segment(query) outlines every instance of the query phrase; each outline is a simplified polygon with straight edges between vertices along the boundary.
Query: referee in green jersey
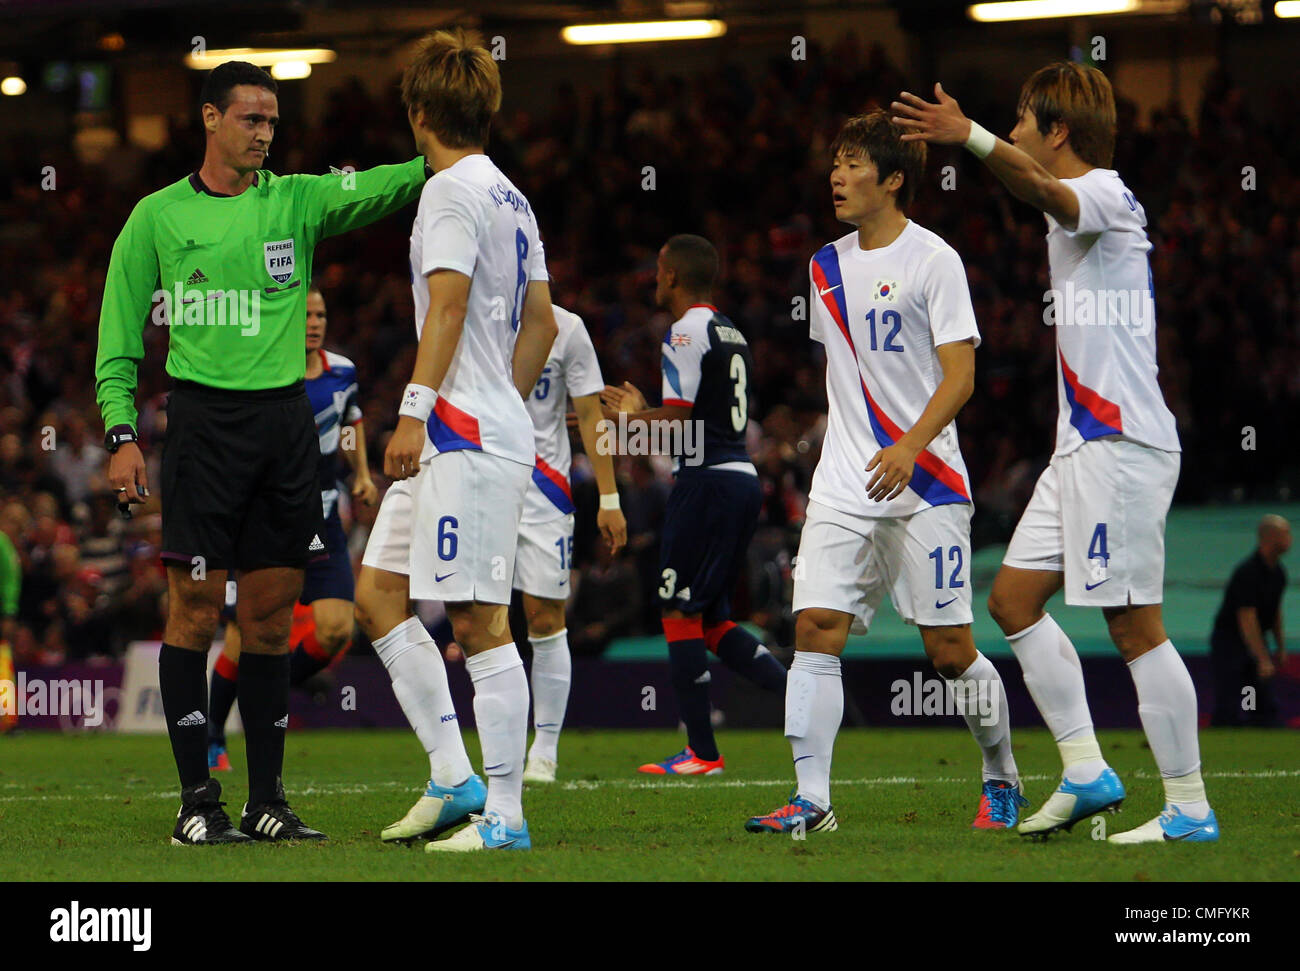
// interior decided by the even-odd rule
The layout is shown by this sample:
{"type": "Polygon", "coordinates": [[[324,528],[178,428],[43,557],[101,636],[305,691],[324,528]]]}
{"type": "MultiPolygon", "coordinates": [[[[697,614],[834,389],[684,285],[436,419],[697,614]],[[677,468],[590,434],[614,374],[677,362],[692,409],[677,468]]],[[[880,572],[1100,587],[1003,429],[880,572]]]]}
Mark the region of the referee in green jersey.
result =
{"type": "Polygon", "coordinates": [[[168,616],[159,659],[160,692],[182,790],[173,843],[194,844],[325,838],[303,824],[287,803],[281,781],[289,689],[288,639],[292,612],[310,557],[324,553],[318,476],[319,448],[313,414],[304,389],[305,303],[315,246],[321,239],[370,223],[418,199],[426,179],[424,158],[353,173],[278,176],[263,168],[278,120],[276,83],[263,69],[235,60],[210,71],[200,99],[207,144],[202,168],[137,203],[114,245],[106,279],[96,362],[96,385],[111,458],[108,477],[123,503],[140,503],[149,495],[145,463],[137,441],[134,393],[146,325],[169,325],[167,371],[173,379],[162,465],[163,556],[168,574],[168,616]],[[246,736],[249,795],[237,830],[222,809],[220,786],[208,772],[206,666],[230,570],[239,570],[237,619],[243,644],[238,699],[246,736]]]}

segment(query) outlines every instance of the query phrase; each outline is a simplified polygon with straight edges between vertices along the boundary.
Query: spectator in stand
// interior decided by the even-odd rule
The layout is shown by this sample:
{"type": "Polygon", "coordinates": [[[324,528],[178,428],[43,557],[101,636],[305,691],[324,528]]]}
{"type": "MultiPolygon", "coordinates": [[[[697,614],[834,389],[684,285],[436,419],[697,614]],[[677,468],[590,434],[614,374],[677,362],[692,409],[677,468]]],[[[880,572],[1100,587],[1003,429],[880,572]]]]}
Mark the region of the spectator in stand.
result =
{"type": "Polygon", "coordinates": [[[612,639],[636,633],[641,613],[641,582],[636,569],[626,555],[612,556],[608,544],[596,543],[595,548],[595,562],[579,577],[574,599],[570,605],[568,623],[571,651],[576,656],[595,656],[604,652],[612,639]]]}
{"type": "Polygon", "coordinates": [[[1289,522],[1281,516],[1267,515],[1259,522],[1257,550],[1234,569],[1215,620],[1211,640],[1211,653],[1215,682],[1215,705],[1212,722],[1214,726],[1240,726],[1275,727],[1279,722],[1272,681],[1285,662],[1282,598],[1288,577],[1279,560],[1290,548],[1292,540],[1289,522]],[[1272,633],[1277,651],[1271,654],[1265,636],[1272,633]]]}

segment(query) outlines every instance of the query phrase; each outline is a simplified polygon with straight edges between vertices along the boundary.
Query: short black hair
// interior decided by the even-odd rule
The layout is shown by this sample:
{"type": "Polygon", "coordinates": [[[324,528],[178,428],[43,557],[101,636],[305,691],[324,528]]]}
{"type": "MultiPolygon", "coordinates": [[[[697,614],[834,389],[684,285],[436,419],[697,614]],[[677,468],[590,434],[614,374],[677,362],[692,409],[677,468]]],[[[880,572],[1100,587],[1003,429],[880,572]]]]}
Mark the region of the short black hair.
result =
{"type": "Polygon", "coordinates": [[[905,132],[885,111],[878,109],[865,114],[853,117],[845,122],[829,148],[832,159],[842,153],[847,156],[869,159],[877,168],[877,185],[896,172],[903,173],[903,183],[896,194],[896,206],[901,212],[911,205],[925,169],[927,154],[925,141],[902,142],[901,137],[905,132]]]}
{"type": "Polygon", "coordinates": [[[667,262],[677,273],[685,290],[696,294],[711,293],[719,268],[719,256],[713,245],[705,237],[689,234],[681,234],[670,237],[664,248],[667,262]]]}
{"type": "Polygon", "coordinates": [[[238,85],[255,85],[266,89],[273,94],[278,93],[278,85],[274,78],[262,68],[245,61],[226,61],[210,71],[205,79],[200,96],[200,110],[204,104],[212,103],[223,114],[231,103],[231,89],[238,85]]]}

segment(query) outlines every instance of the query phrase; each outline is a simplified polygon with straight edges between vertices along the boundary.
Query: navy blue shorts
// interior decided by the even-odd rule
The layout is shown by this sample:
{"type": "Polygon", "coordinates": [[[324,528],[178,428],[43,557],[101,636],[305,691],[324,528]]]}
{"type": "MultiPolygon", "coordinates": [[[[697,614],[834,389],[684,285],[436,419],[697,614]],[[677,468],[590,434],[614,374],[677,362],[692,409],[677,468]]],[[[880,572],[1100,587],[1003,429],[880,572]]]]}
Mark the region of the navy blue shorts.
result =
{"type": "Polygon", "coordinates": [[[354,601],[354,578],[347,546],[347,538],[336,506],[324,523],[324,531],[321,538],[326,548],[327,555],[310,561],[306,569],[303,591],[299,599],[300,603],[305,605],[321,599],[340,599],[348,601],[354,601]]]}
{"type": "Polygon", "coordinates": [[[691,469],[680,474],[667,501],[661,542],[659,599],[662,608],[679,610],[687,615],[702,614],[706,624],[730,618],[730,598],[756,526],[763,497],[757,476],[742,472],[691,469]]]}
{"type": "MultiPolygon", "coordinates": [[[[320,538],[326,550],[315,554],[305,569],[304,585],[299,603],[306,605],[318,600],[333,598],[353,602],[355,585],[347,543],[347,538],[336,508],[329,517],[325,519],[320,538]]],[[[228,582],[227,595],[221,615],[222,622],[233,622],[236,618],[235,595],[228,582]]],[[[235,579],[235,572],[231,571],[231,580],[235,579]]]]}

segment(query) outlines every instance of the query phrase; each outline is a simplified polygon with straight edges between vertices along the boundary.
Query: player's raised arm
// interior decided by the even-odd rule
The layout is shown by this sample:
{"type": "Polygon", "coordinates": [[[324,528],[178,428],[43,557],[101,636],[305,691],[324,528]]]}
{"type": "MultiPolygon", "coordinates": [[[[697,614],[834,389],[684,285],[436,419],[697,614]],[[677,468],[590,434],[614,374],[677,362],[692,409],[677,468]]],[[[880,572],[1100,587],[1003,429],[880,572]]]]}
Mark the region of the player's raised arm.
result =
{"type": "Polygon", "coordinates": [[[404,163],[377,166],[363,171],[333,172],[327,175],[295,175],[286,177],[294,180],[296,191],[299,195],[304,226],[321,239],[367,225],[418,199],[428,177],[425,160],[423,155],[404,163]]]}
{"type": "Polygon", "coordinates": [[[532,279],[527,286],[522,315],[512,359],[512,373],[514,384],[522,399],[527,399],[540,377],[558,330],[554,317],[548,281],[542,279],[532,279]]]}
{"type": "Polygon", "coordinates": [[[144,355],[143,330],[160,283],[160,276],[156,253],[152,241],[152,212],[145,204],[138,204],[129,217],[113,247],[105,282],[96,359],[96,394],[106,431],[122,440],[111,459],[108,474],[111,485],[126,502],[140,503],[149,494],[143,457],[134,440],[138,415],[134,403],[138,366],[144,355]]]}
{"type": "MultiPolygon", "coordinates": [[[[934,144],[961,144],[983,161],[1012,194],[1051,216],[1066,229],[1071,231],[1077,226],[1079,217],[1079,199],[1073,189],[1023,150],[997,137],[964,115],[957,101],[944,92],[940,83],[935,83],[936,103],[931,103],[908,92],[901,92],[900,100],[890,104],[894,122],[909,132],[901,137],[903,141],[921,140],[934,144]]],[[[1069,127],[1061,122],[1054,122],[1046,133],[1038,133],[1032,111],[1022,107],[1013,138],[1024,132],[1043,140],[1047,148],[1057,151],[1068,147],[1069,127]]],[[[1068,175],[1084,174],[1080,171],[1064,173],[1068,175]]]]}

